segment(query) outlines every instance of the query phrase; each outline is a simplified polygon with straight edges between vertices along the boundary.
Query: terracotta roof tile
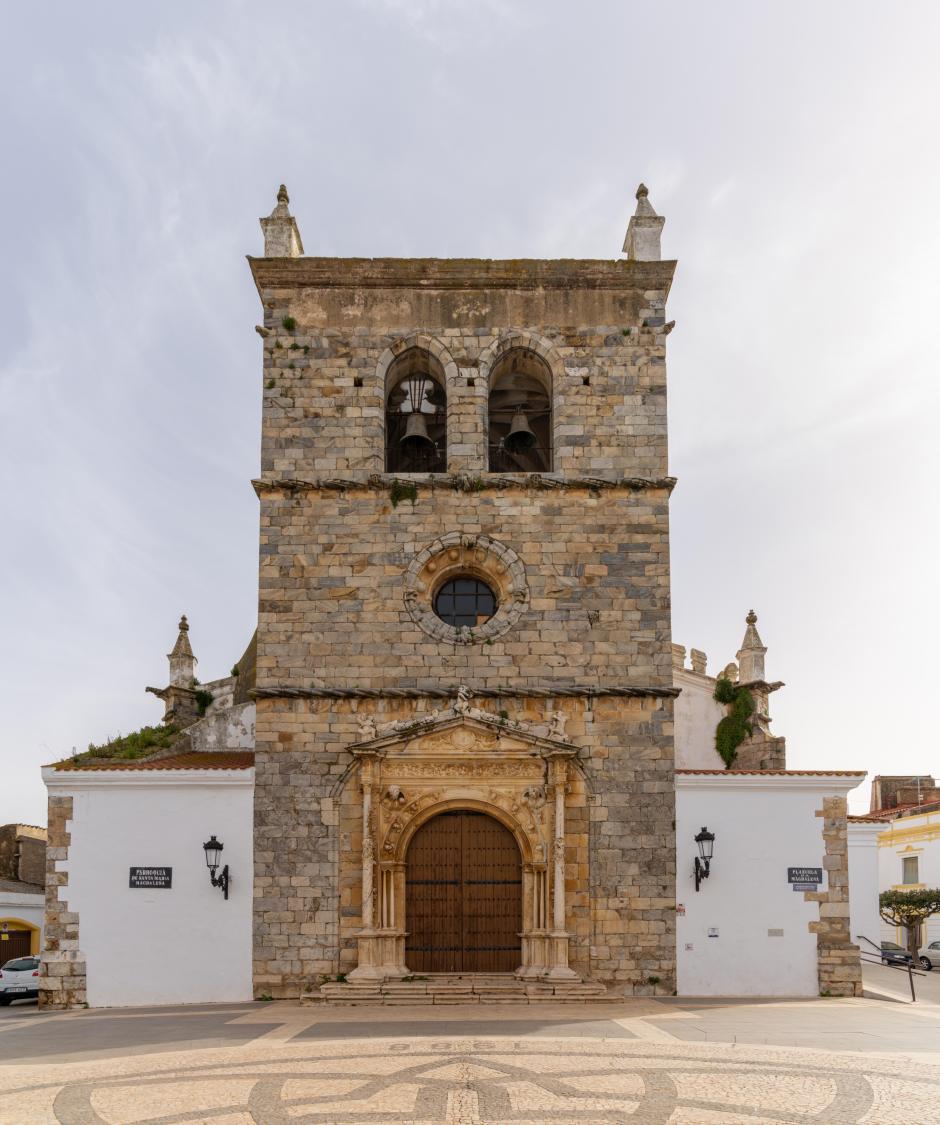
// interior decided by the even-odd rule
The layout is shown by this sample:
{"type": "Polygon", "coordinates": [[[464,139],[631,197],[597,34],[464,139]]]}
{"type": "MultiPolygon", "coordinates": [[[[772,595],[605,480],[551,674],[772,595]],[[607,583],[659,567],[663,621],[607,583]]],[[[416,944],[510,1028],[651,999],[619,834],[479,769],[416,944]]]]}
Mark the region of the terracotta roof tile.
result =
{"type": "Polygon", "coordinates": [[[255,758],[254,751],[231,751],[201,752],[191,751],[155,759],[102,761],[97,763],[78,763],[67,761],[57,763],[54,768],[58,771],[173,770],[206,769],[229,770],[247,769],[253,767],[255,758]]]}
{"type": "Polygon", "coordinates": [[[689,775],[740,776],[744,775],[757,776],[813,776],[828,777],[833,776],[856,777],[864,777],[866,771],[826,770],[790,770],[782,769],[760,770],[708,769],[677,769],[675,773],[681,775],[689,775]]]}
{"type": "Polygon", "coordinates": [[[871,819],[886,820],[896,817],[903,813],[920,811],[925,812],[937,811],[940,806],[940,801],[933,799],[929,801],[900,804],[895,807],[872,810],[866,815],[871,819]]]}

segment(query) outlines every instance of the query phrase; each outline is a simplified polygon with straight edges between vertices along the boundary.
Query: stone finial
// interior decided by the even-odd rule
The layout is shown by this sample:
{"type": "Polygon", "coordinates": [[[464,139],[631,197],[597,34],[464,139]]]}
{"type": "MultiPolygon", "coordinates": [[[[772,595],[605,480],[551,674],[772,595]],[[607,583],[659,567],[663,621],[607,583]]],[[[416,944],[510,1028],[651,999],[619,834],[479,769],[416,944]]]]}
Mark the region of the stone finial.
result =
{"type": "Polygon", "coordinates": [[[757,616],[752,608],[746,618],[747,627],[741,647],[736,655],[739,666],[739,679],[741,683],[746,683],[765,680],[764,658],[767,651],[756,629],[757,616]]]}
{"type": "Polygon", "coordinates": [[[630,260],[641,261],[661,261],[661,234],[666,218],[657,214],[649,202],[647,187],[641,183],[636,192],[637,206],[634,214],[629,221],[624,243],[623,250],[630,260]]]}
{"type": "Polygon", "coordinates": [[[171,652],[168,656],[170,672],[170,677],[169,681],[171,686],[190,688],[195,677],[195,666],[197,662],[192,650],[188,635],[189,627],[187,618],[184,614],[180,619],[178,636],[171,652]]]}
{"type": "Polygon", "coordinates": [[[701,674],[706,674],[707,662],[707,657],[704,651],[693,648],[690,651],[690,658],[692,671],[701,674]]]}
{"type": "Polygon", "coordinates": [[[674,670],[682,670],[684,666],[686,651],[685,646],[674,643],[671,644],[672,659],[672,666],[674,670]]]}
{"type": "Polygon", "coordinates": [[[731,683],[737,683],[738,679],[738,666],[733,662],[726,665],[721,674],[724,678],[728,679],[731,683]]]}
{"type": "Polygon", "coordinates": [[[281,184],[277,196],[277,203],[270,215],[259,220],[265,238],[264,257],[300,257],[304,252],[298,226],[289,209],[289,196],[285,185],[281,184]]]}

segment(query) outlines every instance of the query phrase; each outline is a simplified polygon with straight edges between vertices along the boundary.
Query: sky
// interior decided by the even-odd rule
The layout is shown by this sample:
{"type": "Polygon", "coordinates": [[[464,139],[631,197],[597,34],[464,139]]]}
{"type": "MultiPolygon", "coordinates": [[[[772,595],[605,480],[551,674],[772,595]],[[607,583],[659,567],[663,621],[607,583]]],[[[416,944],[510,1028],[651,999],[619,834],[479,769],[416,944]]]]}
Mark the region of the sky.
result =
{"type": "MultiPolygon", "coordinates": [[[[937,423],[940,101],[936,63],[940,8],[931,0],[896,7],[862,0],[770,3],[686,0],[350,0],[266,5],[244,2],[12,4],[3,10],[8,49],[0,77],[4,175],[0,179],[4,251],[0,279],[0,467],[2,471],[1,822],[46,823],[40,764],[162,718],[162,705],[143,688],[164,683],[179,614],[188,613],[201,680],[226,675],[250,638],[256,618],[258,503],[249,483],[259,468],[261,378],[260,307],[244,257],[263,251],[258,217],[271,211],[279,182],[287,183],[308,255],[618,258],[640,180],[665,221],[663,254],[680,262],[670,300],[669,379],[674,641],[705,650],[715,672],[735,657],[750,607],[758,611],[769,677],[787,683],[773,698],[774,731],[786,735],[790,767],[940,774],[928,704],[936,688],[937,423]]],[[[867,807],[867,785],[851,797],[855,812],[867,807]]]]}

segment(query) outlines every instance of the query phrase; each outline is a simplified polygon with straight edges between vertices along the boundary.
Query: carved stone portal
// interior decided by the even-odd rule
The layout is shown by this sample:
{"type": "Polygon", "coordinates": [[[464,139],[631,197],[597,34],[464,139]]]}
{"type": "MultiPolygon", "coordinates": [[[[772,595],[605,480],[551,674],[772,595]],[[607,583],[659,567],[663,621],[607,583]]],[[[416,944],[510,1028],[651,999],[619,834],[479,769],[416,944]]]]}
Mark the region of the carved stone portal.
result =
{"type": "Polygon", "coordinates": [[[564,875],[565,801],[568,773],[578,748],[559,736],[563,728],[557,722],[548,726],[508,722],[468,705],[459,697],[456,705],[421,722],[391,724],[372,738],[349,748],[359,762],[363,820],[362,875],[362,930],[357,934],[358,966],[348,974],[350,980],[396,979],[407,975],[406,859],[410,841],[421,825],[442,812],[459,809],[479,811],[493,817],[511,831],[522,855],[523,905],[520,927],[522,959],[516,975],[527,978],[578,979],[568,964],[564,875]]]}

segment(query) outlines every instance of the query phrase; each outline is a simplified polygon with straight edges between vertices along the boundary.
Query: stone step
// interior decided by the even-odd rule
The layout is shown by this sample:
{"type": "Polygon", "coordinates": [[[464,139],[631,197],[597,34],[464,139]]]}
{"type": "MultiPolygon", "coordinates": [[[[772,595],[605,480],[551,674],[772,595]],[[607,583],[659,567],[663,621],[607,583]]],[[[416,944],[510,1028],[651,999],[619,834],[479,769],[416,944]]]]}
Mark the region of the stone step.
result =
{"type": "Polygon", "coordinates": [[[324,1003],[342,1005],[388,1005],[392,1006],[421,1005],[510,1004],[516,1005],[554,1003],[582,1004],[588,1001],[615,1000],[603,984],[593,982],[520,979],[511,974],[433,974],[422,980],[391,980],[383,982],[326,982],[318,989],[311,989],[300,998],[304,1004],[324,1003]]]}

